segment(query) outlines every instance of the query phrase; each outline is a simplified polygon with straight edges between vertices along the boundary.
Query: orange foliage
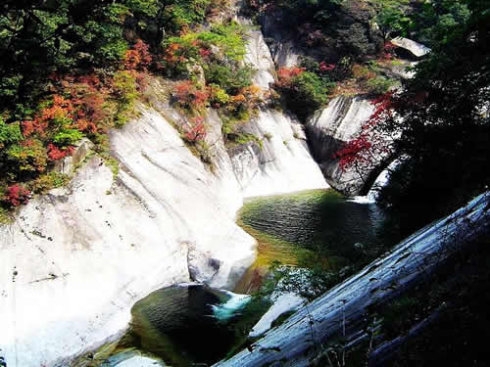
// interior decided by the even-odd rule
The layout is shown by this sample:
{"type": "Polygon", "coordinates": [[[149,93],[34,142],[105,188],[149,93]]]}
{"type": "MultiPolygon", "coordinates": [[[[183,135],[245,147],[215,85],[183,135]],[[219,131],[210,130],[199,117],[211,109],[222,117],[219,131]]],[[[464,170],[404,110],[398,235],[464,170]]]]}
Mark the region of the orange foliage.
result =
{"type": "Polygon", "coordinates": [[[149,51],[149,46],[140,39],[139,39],[133,47],[133,49],[126,51],[123,60],[123,64],[126,70],[146,70],[151,63],[152,57],[149,51]]]}
{"type": "Polygon", "coordinates": [[[263,95],[262,90],[259,86],[255,85],[251,85],[247,87],[241,89],[241,94],[244,95],[246,99],[250,105],[255,106],[262,102],[262,99],[263,95]]]}
{"type": "Polygon", "coordinates": [[[232,103],[238,104],[242,103],[246,103],[247,102],[247,98],[242,94],[237,94],[239,95],[233,96],[231,98],[232,103]]]}
{"type": "Polygon", "coordinates": [[[193,109],[200,109],[206,107],[210,96],[209,92],[205,89],[198,88],[192,81],[186,80],[178,83],[175,87],[175,92],[174,94],[178,101],[181,106],[186,108],[193,109]]]}
{"type": "Polygon", "coordinates": [[[292,78],[301,74],[305,71],[305,68],[297,67],[298,66],[295,66],[291,67],[283,67],[278,70],[278,77],[280,82],[283,83],[289,83],[289,82],[292,78]]]}

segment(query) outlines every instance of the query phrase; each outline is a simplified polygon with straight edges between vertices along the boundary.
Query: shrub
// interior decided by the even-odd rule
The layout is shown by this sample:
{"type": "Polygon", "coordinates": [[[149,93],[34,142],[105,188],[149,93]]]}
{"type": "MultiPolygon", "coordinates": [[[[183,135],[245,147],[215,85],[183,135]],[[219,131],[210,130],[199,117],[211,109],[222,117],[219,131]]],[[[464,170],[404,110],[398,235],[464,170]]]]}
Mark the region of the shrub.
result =
{"type": "Polygon", "coordinates": [[[201,110],[207,106],[209,102],[208,100],[209,94],[207,90],[201,86],[188,80],[187,81],[183,81],[176,84],[174,94],[180,107],[192,114],[201,110]]]}
{"type": "Polygon", "coordinates": [[[126,70],[115,72],[113,80],[113,85],[114,91],[117,97],[125,103],[130,103],[135,100],[138,96],[137,86],[136,81],[136,76],[134,72],[126,70]]]}
{"type": "Polygon", "coordinates": [[[246,53],[245,27],[234,23],[226,25],[215,25],[210,30],[201,32],[189,32],[177,37],[171,37],[166,41],[164,55],[163,59],[167,67],[174,76],[188,76],[188,67],[191,65],[200,64],[204,66],[203,59],[213,59],[221,64],[226,63],[233,66],[237,61],[242,61],[246,53]]]}
{"type": "Polygon", "coordinates": [[[64,146],[73,145],[75,144],[84,137],[83,133],[78,130],[74,129],[63,129],[55,135],[53,139],[53,142],[59,145],[64,146]]]}
{"type": "Polygon", "coordinates": [[[60,160],[61,159],[69,155],[73,154],[74,148],[71,146],[66,147],[61,149],[57,146],[51,143],[49,145],[48,143],[47,154],[48,158],[52,161],[60,160]]]}
{"type": "Polygon", "coordinates": [[[393,80],[380,76],[377,77],[372,79],[371,79],[366,82],[366,86],[369,92],[375,94],[380,95],[385,93],[389,91],[389,90],[394,84],[393,80]]]}
{"type": "Polygon", "coordinates": [[[205,17],[206,11],[210,3],[210,0],[175,0],[170,2],[165,6],[165,10],[163,15],[170,30],[176,32],[187,28],[193,24],[202,22],[205,17]]]}
{"type": "Polygon", "coordinates": [[[65,185],[69,182],[69,177],[65,174],[53,171],[42,175],[35,179],[30,185],[30,187],[33,193],[45,193],[51,189],[61,187],[65,185]]]}
{"type": "Polygon", "coordinates": [[[209,63],[204,68],[205,76],[207,83],[217,84],[229,94],[237,94],[239,90],[250,85],[254,69],[250,66],[246,66],[238,68],[227,65],[221,65],[217,63],[209,63]]]}
{"type": "Polygon", "coordinates": [[[11,144],[16,143],[23,139],[22,133],[21,132],[20,125],[18,122],[7,124],[6,125],[4,121],[0,116],[0,149],[6,146],[11,144]]]}
{"type": "Polygon", "coordinates": [[[229,25],[222,24],[214,25],[209,31],[198,33],[197,39],[208,45],[213,45],[219,48],[225,57],[233,61],[242,61],[246,53],[246,43],[245,39],[246,33],[246,28],[238,23],[231,22],[229,25]]]}
{"type": "Polygon", "coordinates": [[[186,75],[188,65],[200,62],[200,48],[197,41],[195,39],[195,34],[188,34],[178,37],[170,37],[167,42],[163,58],[168,70],[169,69],[175,75],[186,75]]]}
{"type": "Polygon", "coordinates": [[[193,144],[199,141],[203,141],[205,138],[207,133],[205,127],[204,122],[204,118],[201,116],[197,116],[189,121],[184,127],[185,132],[184,139],[188,142],[193,144]]]}
{"type": "Polygon", "coordinates": [[[41,141],[37,139],[28,139],[13,145],[6,151],[8,163],[11,168],[12,172],[16,172],[17,175],[25,173],[29,173],[44,172],[47,164],[46,151],[41,141]]]}
{"type": "Polygon", "coordinates": [[[17,184],[8,187],[5,193],[3,200],[10,206],[15,207],[27,203],[30,197],[30,191],[24,187],[17,184]]]}
{"type": "Polygon", "coordinates": [[[368,67],[357,63],[352,66],[351,72],[352,70],[352,76],[360,83],[374,78],[376,77],[376,73],[368,67]]]}
{"type": "Polygon", "coordinates": [[[124,67],[129,70],[146,70],[149,66],[151,64],[152,58],[151,54],[149,52],[149,46],[140,39],[136,43],[131,50],[126,51],[124,56],[123,63],[124,67]]]}
{"type": "Polygon", "coordinates": [[[214,107],[220,107],[223,105],[227,104],[231,99],[230,95],[228,95],[224,89],[223,89],[218,85],[214,84],[210,84],[208,87],[209,96],[211,105],[214,107]]]}
{"type": "Polygon", "coordinates": [[[288,69],[279,69],[279,81],[276,85],[285,98],[288,108],[295,113],[303,121],[307,116],[324,104],[327,100],[328,87],[329,85],[326,81],[316,74],[312,72],[307,72],[300,68],[292,68],[288,69]]]}

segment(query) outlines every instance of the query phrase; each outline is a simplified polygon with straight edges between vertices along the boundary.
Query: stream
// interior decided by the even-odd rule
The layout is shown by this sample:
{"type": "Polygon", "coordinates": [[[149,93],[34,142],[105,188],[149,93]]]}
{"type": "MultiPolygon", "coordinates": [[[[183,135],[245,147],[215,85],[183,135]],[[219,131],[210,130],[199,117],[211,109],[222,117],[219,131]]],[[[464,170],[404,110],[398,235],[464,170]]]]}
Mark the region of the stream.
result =
{"type": "MultiPolygon", "coordinates": [[[[251,199],[246,202],[239,215],[239,223],[245,230],[256,238],[259,244],[257,260],[240,282],[234,292],[254,294],[259,289],[270,265],[277,260],[283,263],[309,268],[321,267],[330,272],[361,265],[378,255],[380,250],[396,242],[399,236],[387,230],[385,214],[374,204],[351,201],[331,190],[313,190],[291,194],[251,199]],[[261,274],[260,280],[253,279],[257,272],[261,274]]],[[[102,366],[117,366],[121,359],[117,356],[131,351],[162,359],[165,363],[176,366],[210,365],[230,355],[232,351],[243,348],[249,332],[271,304],[257,297],[234,293],[192,283],[164,288],[152,293],[135,304],[132,310],[132,319],[129,332],[121,339],[110,357],[102,366]]]]}

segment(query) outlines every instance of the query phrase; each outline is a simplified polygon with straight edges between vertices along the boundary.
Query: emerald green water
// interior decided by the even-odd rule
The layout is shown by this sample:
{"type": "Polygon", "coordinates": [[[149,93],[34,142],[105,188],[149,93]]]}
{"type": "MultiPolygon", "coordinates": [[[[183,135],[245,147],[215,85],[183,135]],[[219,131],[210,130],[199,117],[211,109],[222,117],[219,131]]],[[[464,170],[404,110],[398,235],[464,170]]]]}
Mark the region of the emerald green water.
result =
{"type": "MultiPolygon", "coordinates": [[[[246,202],[240,213],[239,223],[259,240],[258,259],[255,265],[264,270],[274,259],[291,260],[295,257],[301,257],[293,262],[302,267],[316,268],[320,264],[320,271],[329,272],[328,285],[318,288],[324,290],[336,282],[341,281],[347,274],[339,270],[349,266],[352,272],[378,255],[381,250],[395,243],[397,235],[387,230],[385,215],[376,205],[349,201],[332,190],[316,190],[299,193],[252,199],[246,202]],[[284,252],[291,252],[288,256],[277,256],[284,252]]],[[[133,308],[130,332],[126,338],[125,346],[162,358],[166,363],[175,366],[210,365],[223,358],[232,351],[242,349],[250,330],[267,308],[263,298],[255,297],[238,312],[225,320],[217,318],[216,308],[230,300],[230,293],[199,285],[166,287],[137,302],[133,308]]],[[[326,283],[320,275],[317,281],[326,283]]]]}
{"type": "Polygon", "coordinates": [[[245,226],[293,245],[310,250],[318,258],[322,257],[328,259],[330,264],[339,266],[357,262],[376,254],[384,248],[395,243],[400,236],[387,225],[387,219],[382,210],[373,203],[360,203],[347,200],[342,196],[332,190],[315,190],[289,195],[284,195],[255,199],[245,204],[241,214],[241,220],[245,226]]]}

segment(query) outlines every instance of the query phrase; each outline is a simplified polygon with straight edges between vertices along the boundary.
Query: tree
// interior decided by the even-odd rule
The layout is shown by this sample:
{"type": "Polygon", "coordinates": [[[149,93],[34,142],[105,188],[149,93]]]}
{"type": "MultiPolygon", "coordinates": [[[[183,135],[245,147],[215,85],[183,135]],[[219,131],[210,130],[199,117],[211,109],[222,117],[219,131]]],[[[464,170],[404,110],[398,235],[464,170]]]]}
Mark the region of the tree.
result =
{"type": "Polygon", "coordinates": [[[410,0],[371,0],[376,12],[375,20],[383,37],[383,41],[385,42],[389,39],[390,35],[394,32],[402,33],[408,29],[411,20],[408,16],[410,9],[410,0]]]}
{"type": "Polygon", "coordinates": [[[402,91],[391,97],[389,113],[375,125],[374,131],[376,136],[389,134],[398,138],[387,147],[397,156],[405,158],[392,175],[389,183],[381,192],[381,202],[401,213],[411,215],[415,212],[421,224],[453,209],[490,185],[490,168],[488,164],[490,153],[490,116],[488,110],[490,74],[490,4],[476,0],[467,2],[472,15],[465,23],[453,28],[447,36],[447,42],[436,45],[428,59],[418,64],[416,77],[405,82],[402,91]]]}
{"type": "Polygon", "coordinates": [[[321,106],[326,103],[327,99],[328,88],[330,85],[327,79],[323,79],[315,73],[307,71],[303,68],[295,67],[289,68],[282,68],[278,70],[278,81],[275,86],[282,93],[285,98],[288,108],[295,113],[302,120],[303,120],[321,106]]]}

